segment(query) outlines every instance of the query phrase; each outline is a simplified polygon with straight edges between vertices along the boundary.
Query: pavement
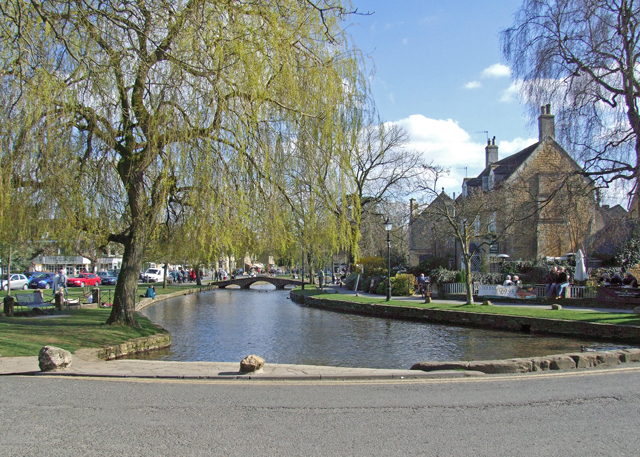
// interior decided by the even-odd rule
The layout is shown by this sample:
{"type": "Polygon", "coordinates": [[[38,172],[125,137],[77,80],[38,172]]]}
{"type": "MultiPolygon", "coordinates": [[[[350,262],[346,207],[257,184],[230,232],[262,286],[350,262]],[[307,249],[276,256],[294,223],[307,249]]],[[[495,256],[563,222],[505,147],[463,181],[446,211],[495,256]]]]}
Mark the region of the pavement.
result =
{"type": "Polygon", "coordinates": [[[71,365],[66,369],[41,373],[38,362],[38,357],[0,357],[0,375],[43,375],[130,378],[185,379],[227,379],[300,380],[341,379],[396,379],[441,378],[483,376],[480,372],[453,370],[449,371],[427,372],[416,370],[357,368],[266,363],[258,372],[244,373],[239,371],[240,363],[222,362],[186,362],[131,360],[121,360],[104,361],[95,356],[96,350],[82,349],[73,354],[71,365]]]}
{"type": "MultiPolygon", "coordinates": [[[[256,372],[244,373],[239,371],[240,362],[187,362],[132,360],[125,359],[105,361],[96,357],[96,349],[83,349],[74,353],[71,365],[65,369],[46,373],[40,371],[37,357],[0,357],[0,375],[44,375],[131,378],[186,379],[220,379],[308,380],[331,379],[402,379],[483,376],[481,372],[470,370],[447,370],[426,372],[418,370],[358,368],[266,363],[262,369],[256,372]]],[[[522,306],[550,309],[551,305],[497,302],[494,306],[522,306]]],[[[354,295],[356,292],[328,284],[329,289],[337,290],[339,294],[354,295]]],[[[411,297],[394,297],[395,300],[423,302],[423,298],[419,296],[411,297]]],[[[633,311],[618,309],[593,309],[598,311],[628,313],[633,311]]],[[[585,308],[567,306],[563,304],[563,309],[585,310],[585,308]]],[[[461,303],[455,300],[438,300],[439,303],[461,303]]],[[[361,296],[381,297],[381,296],[359,292],[361,296]]]]}

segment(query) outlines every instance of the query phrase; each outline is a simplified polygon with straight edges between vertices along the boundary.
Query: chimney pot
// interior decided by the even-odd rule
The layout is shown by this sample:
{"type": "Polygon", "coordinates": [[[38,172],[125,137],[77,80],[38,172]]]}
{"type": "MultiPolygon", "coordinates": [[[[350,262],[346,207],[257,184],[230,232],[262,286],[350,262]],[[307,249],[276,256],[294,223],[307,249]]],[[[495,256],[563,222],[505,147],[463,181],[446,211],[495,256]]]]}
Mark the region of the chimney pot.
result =
{"type": "Polygon", "coordinates": [[[539,117],[539,141],[541,142],[545,141],[549,139],[555,140],[555,119],[551,112],[551,104],[547,104],[546,106],[542,106],[542,113],[539,117]]]}
{"type": "Polygon", "coordinates": [[[496,145],[495,136],[491,139],[493,140],[488,140],[488,144],[485,149],[486,153],[486,159],[485,168],[494,163],[498,161],[498,146],[496,145]]]}

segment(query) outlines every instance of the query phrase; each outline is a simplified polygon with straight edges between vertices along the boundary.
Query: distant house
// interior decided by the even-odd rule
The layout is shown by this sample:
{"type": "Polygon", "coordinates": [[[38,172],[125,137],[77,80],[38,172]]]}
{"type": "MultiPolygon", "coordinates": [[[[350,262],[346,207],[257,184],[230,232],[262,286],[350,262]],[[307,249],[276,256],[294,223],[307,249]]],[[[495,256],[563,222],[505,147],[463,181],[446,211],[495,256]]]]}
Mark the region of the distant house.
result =
{"type": "MultiPolygon", "coordinates": [[[[428,217],[426,210],[419,213],[413,198],[410,202],[409,247],[410,265],[414,266],[424,261],[432,259],[446,259],[449,267],[453,269],[455,265],[456,242],[446,222],[428,217]]],[[[430,203],[429,207],[436,206],[453,206],[453,199],[443,191],[430,203]]]]}
{"type": "MultiPolygon", "coordinates": [[[[521,223],[505,228],[502,220],[477,221],[481,224],[492,224],[497,234],[504,230],[497,242],[483,248],[479,254],[481,258],[475,265],[489,265],[498,261],[498,255],[508,255],[511,260],[529,260],[547,257],[557,257],[586,247],[596,232],[596,211],[597,207],[593,183],[589,178],[582,176],[582,169],[564,149],[555,140],[555,121],[548,104],[539,117],[539,141],[518,152],[500,160],[495,139],[489,140],[485,149],[486,161],[485,169],[476,177],[464,179],[460,198],[465,198],[475,192],[492,192],[498,189],[507,190],[508,198],[495,204],[514,212],[523,211],[523,208],[534,208],[532,217],[521,223]]],[[[415,215],[412,225],[417,228],[411,232],[410,257],[414,266],[420,259],[435,254],[435,249],[430,249],[430,243],[446,242],[447,237],[440,236],[436,242],[428,229],[434,223],[423,214],[415,215]]],[[[445,200],[444,194],[439,194],[438,199],[445,200]]]]}

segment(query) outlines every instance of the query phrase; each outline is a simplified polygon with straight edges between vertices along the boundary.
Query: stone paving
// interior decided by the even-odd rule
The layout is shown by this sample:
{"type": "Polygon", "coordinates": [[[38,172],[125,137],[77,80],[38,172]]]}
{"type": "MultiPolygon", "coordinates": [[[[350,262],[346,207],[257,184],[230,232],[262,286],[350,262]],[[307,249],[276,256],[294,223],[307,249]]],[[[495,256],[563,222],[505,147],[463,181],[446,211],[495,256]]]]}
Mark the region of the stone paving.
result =
{"type": "Polygon", "coordinates": [[[303,379],[311,380],[328,379],[400,379],[481,376],[478,372],[456,370],[435,372],[427,372],[411,370],[356,368],[266,363],[261,370],[251,373],[239,373],[240,363],[220,362],[177,362],[134,360],[124,360],[104,361],[95,357],[95,350],[84,349],[74,353],[71,365],[67,369],[45,373],[40,373],[37,357],[0,357],[0,375],[39,374],[74,376],[151,378],[168,379],[257,379],[274,380],[303,379]]]}

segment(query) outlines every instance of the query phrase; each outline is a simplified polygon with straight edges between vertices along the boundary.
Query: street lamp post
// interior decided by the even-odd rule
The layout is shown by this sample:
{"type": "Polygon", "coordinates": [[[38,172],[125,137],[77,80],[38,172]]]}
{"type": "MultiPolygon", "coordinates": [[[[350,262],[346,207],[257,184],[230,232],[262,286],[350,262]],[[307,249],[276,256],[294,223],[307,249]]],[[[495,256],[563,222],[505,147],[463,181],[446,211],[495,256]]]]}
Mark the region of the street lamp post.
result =
{"type": "Polygon", "coordinates": [[[391,246],[390,239],[390,233],[393,227],[391,222],[390,222],[388,217],[384,224],[384,227],[387,234],[388,259],[388,269],[387,288],[387,292],[386,301],[390,301],[391,296],[391,292],[390,271],[391,270],[390,251],[391,246]]]}

